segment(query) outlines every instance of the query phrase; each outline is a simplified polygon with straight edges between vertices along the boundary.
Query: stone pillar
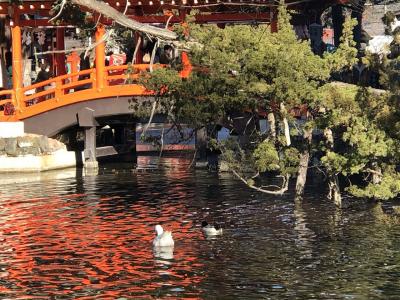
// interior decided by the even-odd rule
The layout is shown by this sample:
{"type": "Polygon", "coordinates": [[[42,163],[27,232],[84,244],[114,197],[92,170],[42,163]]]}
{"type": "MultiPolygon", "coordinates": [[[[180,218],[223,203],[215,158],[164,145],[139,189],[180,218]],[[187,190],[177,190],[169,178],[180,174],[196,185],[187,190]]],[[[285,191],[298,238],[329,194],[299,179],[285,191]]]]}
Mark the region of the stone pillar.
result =
{"type": "Polygon", "coordinates": [[[98,164],[96,154],[96,127],[98,124],[94,117],[94,110],[86,107],[79,111],[77,115],[79,127],[84,127],[85,137],[84,160],[84,165],[85,169],[98,169],[98,164]]]}
{"type": "Polygon", "coordinates": [[[85,127],[85,143],[84,156],[85,160],[84,163],[84,167],[87,169],[97,169],[98,167],[98,163],[96,157],[96,128],[97,127],[94,126],[90,127],[85,127]]]}

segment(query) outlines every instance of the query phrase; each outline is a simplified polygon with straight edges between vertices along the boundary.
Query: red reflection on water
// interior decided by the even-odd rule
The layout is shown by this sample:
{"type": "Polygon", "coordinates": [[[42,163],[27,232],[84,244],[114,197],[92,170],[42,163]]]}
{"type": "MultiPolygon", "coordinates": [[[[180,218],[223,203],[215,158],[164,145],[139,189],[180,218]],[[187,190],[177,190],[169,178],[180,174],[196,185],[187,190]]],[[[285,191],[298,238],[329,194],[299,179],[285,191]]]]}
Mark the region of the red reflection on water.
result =
{"type": "MultiPolygon", "coordinates": [[[[0,238],[4,239],[0,248],[1,263],[6,265],[7,276],[2,277],[9,285],[0,284],[0,293],[14,295],[20,299],[26,297],[34,300],[36,292],[49,296],[69,296],[75,299],[93,299],[101,295],[101,299],[113,299],[127,295],[145,299],[161,289],[168,292],[168,288],[178,287],[183,289],[179,298],[199,299],[198,292],[189,292],[191,286],[199,284],[203,278],[202,272],[194,272],[203,266],[199,259],[195,244],[186,241],[202,239],[200,231],[194,230],[193,220],[184,217],[190,214],[184,201],[164,202],[155,207],[143,201],[128,206],[122,211],[114,212],[105,208],[115,201],[123,201],[117,196],[99,196],[97,200],[93,200],[93,194],[88,201],[86,195],[81,193],[68,195],[52,195],[27,199],[23,196],[13,197],[12,201],[3,200],[3,209],[8,212],[0,217],[0,238]],[[159,223],[165,225],[165,230],[172,230],[176,243],[172,260],[154,257],[152,249],[152,241],[154,237],[154,226],[159,223]]],[[[173,184],[167,192],[183,199],[187,196],[187,192],[180,184],[173,184]]],[[[169,162],[177,166],[181,174],[187,169],[187,165],[172,158],[169,162]]],[[[176,170],[166,170],[167,178],[175,178],[176,170]]]]}

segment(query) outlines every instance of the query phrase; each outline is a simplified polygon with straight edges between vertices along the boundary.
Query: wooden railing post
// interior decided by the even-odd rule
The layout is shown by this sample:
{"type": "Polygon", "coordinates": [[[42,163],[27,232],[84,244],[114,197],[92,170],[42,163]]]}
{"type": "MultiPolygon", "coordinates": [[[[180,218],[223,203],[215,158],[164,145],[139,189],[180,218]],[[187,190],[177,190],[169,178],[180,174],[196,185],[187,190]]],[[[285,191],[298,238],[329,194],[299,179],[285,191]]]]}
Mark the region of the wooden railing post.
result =
{"type": "Polygon", "coordinates": [[[63,94],[62,87],[63,82],[62,81],[60,78],[56,78],[55,83],[55,98],[57,102],[58,102],[63,94]]]}
{"type": "MultiPolygon", "coordinates": [[[[103,41],[97,45],[95,49],[95,53],[96,57],[95,56],[96,77],[96,87],[98,91],[102,90],[106,84],[105,79],[105,42],[103,41]]],[[[97,28],[95,38],[96,36],[96,43],[98,43],[103,37],[105,33],[105,28],[101,25],[100,24],[97,28]]]]}
{"type": "Polygon", "coordinates": [[[23,104],[23,84],[22,63],[21,34],[21,30],[20,26],[16,25],[11,27],[12,35],[12,73],[13,89],[15,94],[14,98],[15,102],[14,104],[17,110],[21,110],[21,104],[23,104]]]}

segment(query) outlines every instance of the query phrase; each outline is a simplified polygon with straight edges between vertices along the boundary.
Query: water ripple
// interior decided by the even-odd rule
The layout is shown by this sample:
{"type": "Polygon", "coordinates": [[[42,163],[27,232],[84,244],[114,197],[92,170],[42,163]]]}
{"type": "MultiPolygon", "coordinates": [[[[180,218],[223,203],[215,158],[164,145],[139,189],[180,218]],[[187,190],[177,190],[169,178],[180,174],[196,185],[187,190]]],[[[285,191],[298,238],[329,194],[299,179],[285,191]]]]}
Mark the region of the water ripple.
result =
{"type": "Polygon", "coordinates": [[[113,166],[103,168],[98,176],[80,176],[11,185],[0,191],[0,298],[5,299],[144,299],[154,298],[221,299],[397,299],[400,292],[397,282],[400,278],[399,227],[382,225],[371,211],[337,211],[321,194],[308,192],[303,203],[295,203],[291,194],[280,198],[253,193],[228,174],[210,174],[204,171],[189,171],[190,160],[175,158],[158,161],[143,157],[139,162],[140,170],[133,172],[113,166]],[[174,233],[175,247],[172,252],[153,252],[154,226],[159,223],[174,233]],[[217,222],[225,228],[223,236],[211,239],[204,237],[199,227],[203,219],[217,222]]]}

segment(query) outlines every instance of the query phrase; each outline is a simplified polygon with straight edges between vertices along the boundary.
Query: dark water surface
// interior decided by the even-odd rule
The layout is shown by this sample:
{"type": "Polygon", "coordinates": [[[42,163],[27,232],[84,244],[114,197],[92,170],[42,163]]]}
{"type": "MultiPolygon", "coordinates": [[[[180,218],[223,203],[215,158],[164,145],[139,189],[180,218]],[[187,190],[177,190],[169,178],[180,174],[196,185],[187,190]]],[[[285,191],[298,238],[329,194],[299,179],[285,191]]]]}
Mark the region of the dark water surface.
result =
{"type": "MultiPolygon", "coordinates": [[[[315,188],[309,190],[303,203],[295,204],[291,195],[277,197],[254,193],[228,174],[211,174],[204,171],[188,171],[189,160],[164,158],[161,169],[135,172],[107,165],[97,176],[75,176],[68,178],[2,185],[0,191],[0,299],[148,299],[158,298],[171,299],[182,298],[191,299],[400,299],[400,226],[383,223],[381,212],[375,209],[337,211],[315,188]],[[154,236],[153,227],[159,223],[172,232],[176,243],[172,257],[155,257],[151,243],[154,236]],[[219,222],[224,228],[224,236],[214,239],[207,239],[201,234],[200,223],[205,218],[219,222]]],[[[140,163],[144,165],[153,161],[142,157],[140,163]]]]}

